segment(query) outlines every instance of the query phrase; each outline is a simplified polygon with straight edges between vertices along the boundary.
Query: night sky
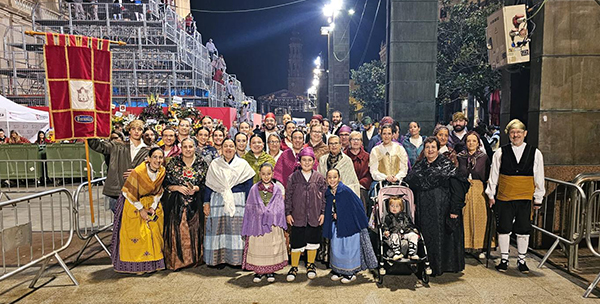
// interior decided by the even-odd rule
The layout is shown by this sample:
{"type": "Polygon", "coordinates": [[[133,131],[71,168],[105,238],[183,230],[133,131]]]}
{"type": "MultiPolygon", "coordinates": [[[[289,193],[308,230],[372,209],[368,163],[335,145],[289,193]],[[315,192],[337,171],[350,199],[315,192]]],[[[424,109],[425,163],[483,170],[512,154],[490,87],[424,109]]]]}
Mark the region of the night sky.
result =
{"type": "MultiPolygon", "coordinates": [[[[330,0],[309,0],[288,6],[256,12],[234,13],[206,13],[193,10],[207,10],[224,11],[253,9],[293,2],[289,0],[190,0],[193,14],[204,43],[211,37],[227,64],[227,73],[236,74],[241,82],[247,95],[257,97],[268,93],[287,88],[288,43],[293,31],[298,31],[303,42],[304,71],[307,89],[312,78],[313,60],[322,52],[324,61],[327,53],[327,37],[320,35],[320,27],[328,24],[321,8],[330,0]]],[[[355,13],[350,22],[350,43],[357,32],[357,27],[366,2],[366,7],[354,46],[351,51],[350,68],[354,69],[358,67],[366,46],[378,3],[376,0],[345,0],[344,5],[346,11],[354,7],[355,13]]],[[[381,6],[376,18],[372,36],[369,42],[364,62],[379,58],[380,43],[385,40],[385,0],[381,0],[381,6]]]]}

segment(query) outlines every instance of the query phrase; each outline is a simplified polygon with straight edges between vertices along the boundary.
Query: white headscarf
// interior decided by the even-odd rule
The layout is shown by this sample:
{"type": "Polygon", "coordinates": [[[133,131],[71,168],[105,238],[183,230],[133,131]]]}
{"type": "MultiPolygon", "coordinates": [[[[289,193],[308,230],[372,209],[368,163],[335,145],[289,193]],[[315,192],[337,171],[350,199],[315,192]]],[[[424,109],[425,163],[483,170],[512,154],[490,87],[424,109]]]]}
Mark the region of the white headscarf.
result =
{"type": "Polygon", "coordinates": [[[216,192],[220,193],[223,197],[225,213],[226,213],[233,217],[235,212],[235,204],[232,189],[233,187],[254,177],[255,173],[249,164],[244,160],[236,156],[235,155],[230,164],[225,161],[224,157],[217,158],[212,161],[209,167],[206,177],[206,186],[216,192]]]}

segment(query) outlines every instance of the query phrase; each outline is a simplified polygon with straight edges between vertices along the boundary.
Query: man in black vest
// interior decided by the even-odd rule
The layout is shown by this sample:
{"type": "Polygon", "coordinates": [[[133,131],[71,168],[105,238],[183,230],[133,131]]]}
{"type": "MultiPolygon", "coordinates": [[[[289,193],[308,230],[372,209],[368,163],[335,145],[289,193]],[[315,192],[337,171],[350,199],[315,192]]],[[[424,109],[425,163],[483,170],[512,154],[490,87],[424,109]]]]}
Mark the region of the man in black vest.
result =
{"type": "MultiPolygon", "coordinates": [[[[378,134],[378,132],[377,131],[370,116],[366,116],[362,119],[362,123],[364,127],[364,129],[362,132],[362,141],[364,146],[366,150],[370,141],[372,137],[378,134]]],[[[371,151],[367,151],[368,153],[371,151]]]]}
{"type": "Polygon", "coordinates": [[[515,232],[517,241],[518,258],[517,267],[523,273],[528,273],[529,269],[526,264],[525,259],[529,242],[529,236],[532,229],[531,224],[532,198],[534,202],[533,208],[538,210],[541,206],[545,192],[543,156],[538,149],[523,142],[527,134],[525,125],[517,118],[508,123],[505,131],[509,136],[511,143],[502,147],[494,153],[490,175],[486,192],[489,199],[489,205],[494,208],[497,219],[498,245],[501,253],[501,263],[495,267],[499,272],[505,272],[508,267],[510,234],[515,232]]]}
{"type": "Polygon", "coordinates": [[[344,125],[342,121],[342,114],[340,111],[336,110],[332,112],[332,116],[331,120],[332,124],[331,129],[331,134],[334,135],[338,135],[339,137],[339,132],[340,128],[344,125]]]}

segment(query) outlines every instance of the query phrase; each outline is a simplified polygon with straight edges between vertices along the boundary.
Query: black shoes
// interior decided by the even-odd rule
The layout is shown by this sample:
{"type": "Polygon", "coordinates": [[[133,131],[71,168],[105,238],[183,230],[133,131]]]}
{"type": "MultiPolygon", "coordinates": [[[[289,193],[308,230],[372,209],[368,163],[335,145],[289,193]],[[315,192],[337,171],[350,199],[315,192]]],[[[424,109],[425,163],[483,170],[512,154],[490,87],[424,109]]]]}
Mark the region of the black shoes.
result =
{"type": "MultiPolygon", "coordinates": [[[[520,272],[524,274],[528,274],[530,271],[525,261],[518,261],[517,263],[517,267],[520,272]]],[[[496,270],[500,271],[501,272],[506,272],[508,268],[508,260],[502,259],[500,263],[496,266],[495,265],[496,270]]]]}
{"type": "Polygon", "coordinates": [[[506,272],[508,268],[508,260],[502,259],[500,263],[495,267],[496,269],[497,270],[501,272],[506,272]]]}
{"type": "Polygon", "coordinates": [[[518,270],[522,273],[527,274],[529,273],[529,269],[525,261],[521,262],[519,262],[517,263],[518,267],[518,270]]]}

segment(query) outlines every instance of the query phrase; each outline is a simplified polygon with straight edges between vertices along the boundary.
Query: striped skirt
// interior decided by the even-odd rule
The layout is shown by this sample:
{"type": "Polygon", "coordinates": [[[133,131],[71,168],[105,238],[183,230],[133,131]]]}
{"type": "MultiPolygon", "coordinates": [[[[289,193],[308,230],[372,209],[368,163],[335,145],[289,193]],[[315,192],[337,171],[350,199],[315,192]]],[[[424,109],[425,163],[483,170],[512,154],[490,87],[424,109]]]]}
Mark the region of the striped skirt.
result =
{"type": "Polygon", "coordinates": [[[204,260],[207,265],[214,266],[221,264],[228,264],[234,266],[242,266],[244,245],[241,235],[245,206],[245,192],[233,193],[235,205],[235,212],[233,218],[224,212],[224,203],[221,194],[213,192],[210,201],[210,214],[207,218],[205,226],[204,253],[204,260]]]}

